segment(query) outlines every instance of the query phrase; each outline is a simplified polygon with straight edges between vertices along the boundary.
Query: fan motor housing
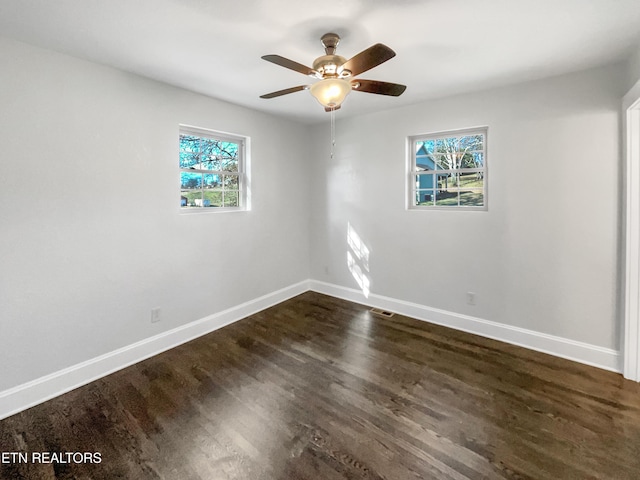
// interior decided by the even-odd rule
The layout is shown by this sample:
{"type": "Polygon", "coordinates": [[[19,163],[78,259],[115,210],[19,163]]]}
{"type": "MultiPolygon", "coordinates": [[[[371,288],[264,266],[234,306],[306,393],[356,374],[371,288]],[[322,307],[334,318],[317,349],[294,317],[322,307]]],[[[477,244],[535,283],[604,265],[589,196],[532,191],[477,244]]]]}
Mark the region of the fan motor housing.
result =
{"type": "Polygon", "coordinates": [[[347,59],[339,55],[325,55],[317,58],[313,63],[313,69],[319,72],[324,77],[335,77],[339,76],[341,72],[340,68],[345,62],[346,64],[347,59]]]}

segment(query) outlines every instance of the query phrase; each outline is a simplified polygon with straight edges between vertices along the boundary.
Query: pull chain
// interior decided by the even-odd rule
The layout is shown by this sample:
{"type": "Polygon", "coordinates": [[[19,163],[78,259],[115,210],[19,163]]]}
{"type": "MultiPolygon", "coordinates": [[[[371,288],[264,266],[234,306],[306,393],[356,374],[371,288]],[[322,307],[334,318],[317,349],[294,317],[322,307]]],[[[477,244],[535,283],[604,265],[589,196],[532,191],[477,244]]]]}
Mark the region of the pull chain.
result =
{"type": "Polygon", "coordinates": [[[330,114],[330,123],[331,145],[331,152],[330,156],[332,160],[334,158],[335,142],[335,109],[331,109],[330,114]]]}

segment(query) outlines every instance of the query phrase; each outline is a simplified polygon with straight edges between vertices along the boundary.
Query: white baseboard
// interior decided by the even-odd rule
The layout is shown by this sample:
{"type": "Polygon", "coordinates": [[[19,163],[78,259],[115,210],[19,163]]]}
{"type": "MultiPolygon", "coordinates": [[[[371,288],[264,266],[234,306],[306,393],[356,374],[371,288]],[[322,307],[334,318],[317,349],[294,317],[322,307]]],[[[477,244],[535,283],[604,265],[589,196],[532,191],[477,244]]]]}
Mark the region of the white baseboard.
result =
{"type": "Polygon", "coordinates": [[[306,280],[226,310],[162,333],[100,356],[20,385],[0,392],[0,420],[122,369],[218,329],[310,290],[362,304],[395,312],[410,317],[460,330],[616,372],[621,372],[621,355],[618,351],[452,312],[436,309],[421,305],[374,294],[367,297],[359,290],[313,280],[306,280]]]}
{"type": "Polygon", "coordinates": [[[374,294],[364,295],[362,291],[319,281],[311,280],[309,284],[310,290],[362,304],[387,310],[417,319],[467,332],[527,348],[618,373],[622,372],[621,365],[621,352],[611,349],[495,322],[475,317],[438,309],[374,294]]]}
{"type": "Polygon", "coordinates": [[[218,329],[305,292],[309,290],[309,281],[303,281],[223,311],[143,340],[81,363],[9,389],[0,393],[0,419],[5,418],[117,371],[218,329]]]}

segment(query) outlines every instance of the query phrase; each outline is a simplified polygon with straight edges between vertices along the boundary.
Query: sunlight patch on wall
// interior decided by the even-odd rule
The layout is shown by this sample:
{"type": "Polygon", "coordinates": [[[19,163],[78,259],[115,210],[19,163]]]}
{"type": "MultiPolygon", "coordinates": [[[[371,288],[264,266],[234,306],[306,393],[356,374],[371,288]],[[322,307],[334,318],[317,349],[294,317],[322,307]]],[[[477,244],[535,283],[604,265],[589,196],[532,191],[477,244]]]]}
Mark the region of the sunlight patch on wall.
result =
{"type": "Polygon", "coordinates": [[[369,250],[360,237],[348,221],[347,236],[347,242],[348,246],[347,255],[347,265],[351,273],[364,295],[368,298],[370,291],[370,281],[368,276],[369,270],[369,250]]]}

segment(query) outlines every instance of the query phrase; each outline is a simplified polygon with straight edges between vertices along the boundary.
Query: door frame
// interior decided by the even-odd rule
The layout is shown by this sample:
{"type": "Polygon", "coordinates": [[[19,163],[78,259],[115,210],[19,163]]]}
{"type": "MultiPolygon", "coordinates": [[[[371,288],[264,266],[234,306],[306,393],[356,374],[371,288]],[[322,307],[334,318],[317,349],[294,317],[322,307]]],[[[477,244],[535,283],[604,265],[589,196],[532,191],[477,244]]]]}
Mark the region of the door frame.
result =
{"type": "Polygon", "coordinates": [[[640,81],[638,81],[630,91],[624,96],[622,104],[623,122],[623,142],[626,159],[626,233],[624,311],[624,358],[623,373],[624,377],[636,381],[640,381],[640,81]]]}

